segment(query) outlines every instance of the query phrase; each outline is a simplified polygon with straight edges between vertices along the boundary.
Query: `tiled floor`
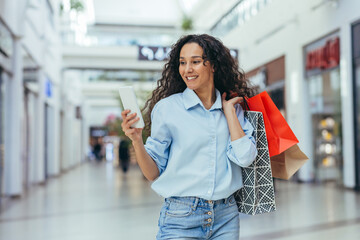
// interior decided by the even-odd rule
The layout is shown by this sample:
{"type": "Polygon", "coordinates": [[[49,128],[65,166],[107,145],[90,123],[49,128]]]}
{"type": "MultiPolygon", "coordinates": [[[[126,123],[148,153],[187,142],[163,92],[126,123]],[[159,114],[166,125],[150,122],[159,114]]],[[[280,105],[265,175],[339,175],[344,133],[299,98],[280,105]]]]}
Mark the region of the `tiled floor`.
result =
{"type": "MultiPolygon", "coordinates": [[[[30,192],[26,197],[13,201],[7,209],[3,209],[0,215],[0,240],[103,240],[154,239],[157,231],[157,220],[162,202],[162,198],[158,196],[152,191],[148,182],[144,180],[138,168],[133,167],[126,176],[110,163],[87,163],[57,178],[49,180],[46,186],[32,188],[30,192]]],[[[269,239],[292,240],[322,240],[360,240],[360,194],[350,190],[343,190],[336,187],[322,185],[300,184],[284,181],[276,181],[277,206],[278,210],[274,213],[257,216],[249,216],[241,215],[240,234],[242,240],[264,240],[269,239]]]]}

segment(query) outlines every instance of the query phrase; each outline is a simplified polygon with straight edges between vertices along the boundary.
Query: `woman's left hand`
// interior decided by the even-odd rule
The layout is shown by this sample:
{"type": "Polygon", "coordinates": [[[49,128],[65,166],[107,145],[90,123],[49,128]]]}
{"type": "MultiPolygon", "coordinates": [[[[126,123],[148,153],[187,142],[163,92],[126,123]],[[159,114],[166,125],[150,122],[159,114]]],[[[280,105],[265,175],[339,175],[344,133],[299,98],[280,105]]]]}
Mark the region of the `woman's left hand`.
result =
{"type": "Polygon", "coordinates": [[[235,97],[228,100],[226,100],[226,93],[225,91],[222,95],[222,104],[223,110],[225,115],[229,114],[234,111],[235,111],[235,109],[234,105],[238,103],[240,104],[243,100],[243,97],[235,97]]]}

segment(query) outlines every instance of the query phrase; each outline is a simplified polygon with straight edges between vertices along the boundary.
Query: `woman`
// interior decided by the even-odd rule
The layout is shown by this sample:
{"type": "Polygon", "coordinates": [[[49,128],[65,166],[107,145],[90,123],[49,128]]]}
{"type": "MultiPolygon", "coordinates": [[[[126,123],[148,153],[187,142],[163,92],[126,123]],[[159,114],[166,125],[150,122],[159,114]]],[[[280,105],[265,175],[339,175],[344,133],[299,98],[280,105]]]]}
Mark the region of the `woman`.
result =
{"type": "Polygon", "coordinates": [[[172,48],[169,60],[158,83],[158,87],[154,90],[152,96],[147,102],[145,107],[149,116],[146,127],[151,127],[151,136],[147,139],[145,147],[142,141],[142,129],[130,128],[132,124],[140,119],[134,114],[129,114],[128,109],[122,112],[123,121],[122,126],[125,133],[132,141],[140,168],[147,179],[153,181],[152,187],[157,193],[166,199],[160,213],[158,239],[239,239],[239,217],[233,193],[242,187],[241,167],[250,165],[256,157],[257,152],[252,134],[253,128],[245,118],[240,104],[245,96],[249,97],[253,95],[253,91],[243,73],[238,71],[238,65],[231,56],[229,50],[219,41],[208,34],[183,36],[172,48]],[[236,94],[236,97],[228,99],[227,96],[236,94]]]}
{"type": "Polygon", "coordinates": [[[121,167],[124,173],[126,173],[129,167],[130,160],[129,147],[130,142],[129,141],[127,138],[124,137],[120,139],[119,150],[119,167],[121,167]]]}

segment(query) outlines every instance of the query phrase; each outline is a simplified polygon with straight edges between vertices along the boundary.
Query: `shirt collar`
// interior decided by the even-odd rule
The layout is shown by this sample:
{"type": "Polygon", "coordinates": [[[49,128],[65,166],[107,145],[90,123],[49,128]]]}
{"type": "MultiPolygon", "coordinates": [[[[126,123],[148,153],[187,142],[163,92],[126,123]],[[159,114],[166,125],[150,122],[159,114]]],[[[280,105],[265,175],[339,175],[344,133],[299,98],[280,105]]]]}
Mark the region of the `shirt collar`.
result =
{"type": "MultiPolygon", "coordinates": [[[[183,100],[185,108],[188,110],[193,107],[199,104],[201,106],[204,108],[204,107],[201,101],[194,91],[188,88],[186,88],[183,93],[183,100]]],[[[215,88],[216,98],[215,102],[209,110],[220,109],[222,108],[222,104],[220,92],[216,89],[215,88]]]]}

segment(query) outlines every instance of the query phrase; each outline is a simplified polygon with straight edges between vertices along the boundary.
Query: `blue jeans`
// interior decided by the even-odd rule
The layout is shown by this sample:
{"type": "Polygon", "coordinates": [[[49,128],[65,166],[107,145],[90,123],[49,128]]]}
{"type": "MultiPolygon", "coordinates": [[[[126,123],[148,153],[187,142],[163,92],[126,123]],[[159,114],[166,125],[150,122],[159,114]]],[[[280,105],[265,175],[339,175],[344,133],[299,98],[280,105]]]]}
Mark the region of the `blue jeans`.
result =
{"type": "Polygon", "coordinates": [[[170,239],[206,239],[229,240],[239,240],[239,216],[236,203],[233,194],[229,198],[213,201],[207,200],[196,197],[174,197],[166,198],[160,213],[159,224],[159,230],[157,236],[157,240],[170,239]]]}

